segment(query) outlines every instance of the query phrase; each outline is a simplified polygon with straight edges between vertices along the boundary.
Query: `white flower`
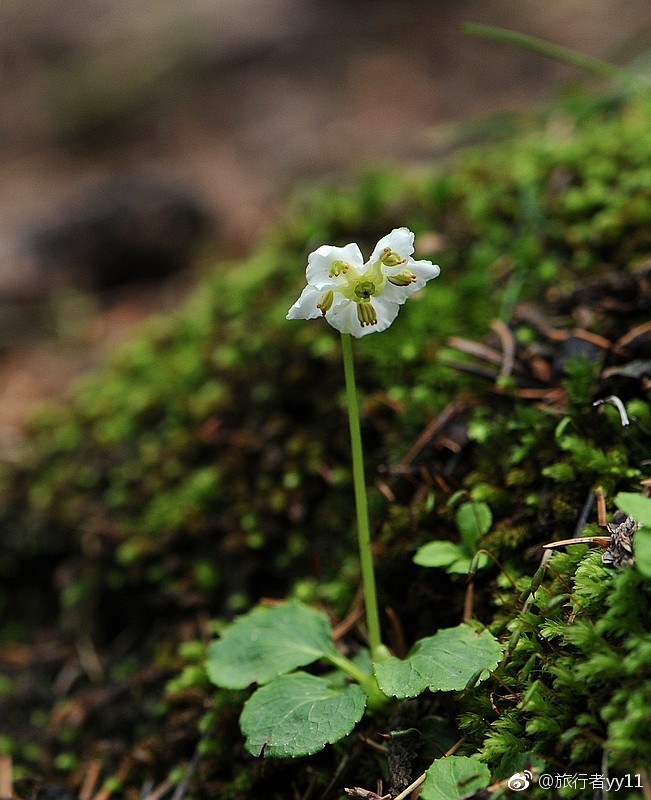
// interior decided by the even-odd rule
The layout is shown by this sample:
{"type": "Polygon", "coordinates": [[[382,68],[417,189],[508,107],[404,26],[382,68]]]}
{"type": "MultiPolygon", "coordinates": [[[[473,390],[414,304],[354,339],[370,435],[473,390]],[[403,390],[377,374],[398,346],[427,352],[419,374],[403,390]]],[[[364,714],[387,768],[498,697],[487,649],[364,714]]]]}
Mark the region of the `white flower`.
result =
{"type": "Polygon", "coordinates": [[[334,328],[357,337],[384,330],[392,324],[405,300],[425,285],[427,281],[438,276],[441,269],[429,261],[412,259],[414,234],[403,226],[394,230],[378,242],[369,260],[365,264],[358,246],[354,244],[338,247],[323,245],[309,255],[306,275],[308,284],[297,301],[288,312],[287,319],[311,319],[323,316],[334,328]]]}

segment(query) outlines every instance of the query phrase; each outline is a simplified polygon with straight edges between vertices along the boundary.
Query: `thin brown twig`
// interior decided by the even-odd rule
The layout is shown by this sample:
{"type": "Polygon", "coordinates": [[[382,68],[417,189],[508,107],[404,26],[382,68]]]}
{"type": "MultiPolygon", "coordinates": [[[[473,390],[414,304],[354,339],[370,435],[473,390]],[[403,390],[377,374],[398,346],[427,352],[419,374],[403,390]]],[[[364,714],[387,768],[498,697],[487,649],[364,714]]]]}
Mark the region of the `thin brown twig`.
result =
{"type": "Polygon", "coordinates": [[[393,608],[387,607],[385,611],[386,616],[389,621],[393,636],[393,648],[397,657],[402,658],[406,657],[408,650],[403,626],[398,616],[393,608]]]}
{"type": "Polygon", "coordinates": [[[0,755],[0,800],[12,800],[13,796],[12,773],[12,760],[10,755],[0,755]]]}
{"type": "Polygon", "coordinates": [[[498,375],[498,372],[492,369],[477,365],[476,363],[463,362],[446,358],[441,358],[440,363],[445,366],[457,372],[468,374],[478,378],[494,382],[498,375]]]}
{"type": "Polygon", "coordinates": [[[468,581],[465,592],[462,621],[466,622],[472,619],[473,615],[474,599],[474,577],[472,580],[468,581]]]}
{"type": "Polygon", "coordinates": [[[168,780],[164,780],[161,784],[146,795],[142,800],[159,800],[166,794],[173,789],[174,786],[175,785],[168,780]]]}
{"type": "Polygon", "coordinates": [[[399,470],[405,470],[428,443],[439,433],[457,416],[469,407],[468,403],[453,401],[436,417],[431,420],[412,444],[399,463],[399,470]]]}
{"type": "Polygon", "coordinates": [[[364,617],[364,597],[363,588],[360,584],[350,609],[346,617],[342,620],[333,628],[332,637],[335,642],[340,640],[344,636],[364,617]]]}
{"type": "MultiPolygon", "coordinates": [[[[122,760],[119,765],[115,775],[115,780],[120,783],[124,782],[128,776],[133,766],[133,761],[129,755],[127,755],[122,760]]],[[[92,800],[108,800],[112,793],[112,789],[102,788],[93,796],[92,800]]]]}
{"type": "Polygon", "coordinates": [[[615,347],[619,348],[623,348],[625,347],[639,337],[651,331],[651,321],[649,321],[634,327],[616,341],[615,347]]]}
{"type": "Polygon", "coordinates": [[[307,789],[299,797],[297,793],[298,789],[295,789],[295,795],[297,798],[297,800],[310,800],[313,794],[317,784],[318,778],[317,774],[313,773],[310,778],[307,789]]]}
{"type": "Polygon", "coordinates": [[[424,782],[426,778],[426,774],[424,773],[415,780],[402,792],[393,800],[404,800],[421,786],[424,782]]]}
{"type": "Polygon", "coordinates": [[[600,528],[605,528],[607,524],[605,502],[603,488],[599,486],[595,489],[595,493],[597,506],[597,521],[600,528]]]}
{"type": "Polygon", "coordinates": [[[503,358],[503,354],[497,350],[482,343],[456,336],[453,336],[448,339],[448,344],[455,349],[484,361],[498,366],[502,364],[503,358]]]}
{"type": "Polygon", "coordinates": [[[320,797],[320,800],[325,800],[339,781],[351,762],[358,756],[361,748],[361,742],[358,741],[355,745],[352,753],[344,754],[337,765],[337,766],[331,779],[320,797]]]}
{"type": "Polygon", "coordinates": [[[83,783],[79,793],[79,800],[90,800],[93,796],[102,768],[102,762],[98,759],[94,759],[87,768],[83,783]]]}
{"type": "Polygon", "coordinates": [[[197,768],[201,757],[198,751],[196,751],[193,756],[190,762],[183,778],[177,787],[171,800],[182,800],[186,792],[187,787],[197,768]]]}
{"type": "Polygon", "coordinates": [[[491,328],[499,336],[502,349],[502,354],[499,373],[500,378],[508,377],[512,374],[515,363],[515,351],[516,345],[515,338],[512,332],[502,320],[496,319],[491,322],[491,328]]]}

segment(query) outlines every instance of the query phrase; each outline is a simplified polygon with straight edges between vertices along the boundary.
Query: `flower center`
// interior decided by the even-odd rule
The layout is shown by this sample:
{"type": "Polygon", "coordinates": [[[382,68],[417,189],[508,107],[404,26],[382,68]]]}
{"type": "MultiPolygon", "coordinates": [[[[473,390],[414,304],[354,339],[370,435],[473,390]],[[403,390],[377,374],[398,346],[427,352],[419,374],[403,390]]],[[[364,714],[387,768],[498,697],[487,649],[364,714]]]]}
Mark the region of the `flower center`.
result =
{"type": "Polygon", "coordinates": [[[374,282],[367,280],[358,282],[354,290],[354,295],[359,299],[355,302],[368,302],[372,296],[376,293],[376,287],[374,282]]]}

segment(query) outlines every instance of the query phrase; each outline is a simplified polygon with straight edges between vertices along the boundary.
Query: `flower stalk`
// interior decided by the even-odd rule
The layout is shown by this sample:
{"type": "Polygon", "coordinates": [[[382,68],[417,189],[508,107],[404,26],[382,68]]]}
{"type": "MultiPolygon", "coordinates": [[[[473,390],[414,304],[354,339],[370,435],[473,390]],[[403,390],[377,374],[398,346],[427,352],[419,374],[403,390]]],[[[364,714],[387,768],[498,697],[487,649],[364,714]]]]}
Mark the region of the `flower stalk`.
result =
{"type": "Polygon", "coordinates": [[[363,451],[359,413],[359,405],[355,377],[351,334],[341,333],[341,340],[351,444],[352,466],[356,513],[358,544],[362,579],[364,591],[366,621],[372,659],[376,661],[383,660],[386,654],[386,649],[382,643],[370,531],[368,505],[363,458],[363,451]]]}
{"type": "Polygon", "coordinates": [[[341,333],[342,350],[351,442],[352,465],[359,553],[365,603],[366,620],[372,660],[377,663],[388,657],[389,652],[382,642],[371,541],[361,433],[351,337],[359,338],[374,332],[384,331],[392,324],[405,301],[439,275],[440,269],[429,260],[414,260],[414,233],[405,226],[394,229],[378,241],[366,263],[357,244],[352,243],[342,246],[322,245],[309,255],[306,271],[307,285],[287,313],[287,319],[315,319],[322,318],[341,333]]]}

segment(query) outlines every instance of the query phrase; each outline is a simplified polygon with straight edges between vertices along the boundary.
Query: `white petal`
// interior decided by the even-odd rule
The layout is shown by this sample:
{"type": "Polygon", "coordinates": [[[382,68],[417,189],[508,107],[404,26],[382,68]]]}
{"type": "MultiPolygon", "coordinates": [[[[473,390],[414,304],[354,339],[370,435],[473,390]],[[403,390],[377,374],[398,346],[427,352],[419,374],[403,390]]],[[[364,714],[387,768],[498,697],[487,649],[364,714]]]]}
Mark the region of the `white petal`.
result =
{"type": "Polygon", "coordinates": [[[395,286],[388,281],[380,297],[388,302],[400,305],[404,303],[409,297],[419,290],[419,288],[415,282],[406,286],[395,286]]]}
{"type": "Polygon", "coordinates": [[[341,303],[326,314],[326,318],[331,326],[343,333],[349,333],[356,337],[363,335],[361,326],[357,316],[357,303],[347,300],[341,303]]]}
{"type": "Polygon", "coordinates": [[[376,312],[378,322],[374,325],[368,325],[362,326],[357,315],[357,304],[352,301],[343,302],[326,315],[326,319],[333,327],[342,332],[352,334],[355,338],[360,338],[369,334],[384,331],[390,326],[398,314],[399,308],[398,304],[387,300],[382,296],[373,298],[371,302],[376,312]]]}
{"type": "Polygon", "coordinates": [[[416,281],[405,286],[398,286],[388,281],[382,293],[382,297],[391,302],[402,304],[410,297],[424,287],[428,280],[435,278],[440,274],[440,268],[428,261],[416,261],[409,259],[408,263],[396,269],[384,269],[385,274],[389,276],[393,274],[397,274],[406,269],[411,270],[416,277],[416,281]]]}
{"type": "Polygon", "coordinates": [[[372,329],[367,332],[380,332],[386,330],[393,322],[397,316],[400,308],[399,304],[391,301],[384,292],[380,297],[373,298],[372,302],[376,311],[378,322],[372,329]]]}
{"type": "Polygon", "coordinates": [[[435,265],[431,262],[427,260],[414,260],[410,258],[406,266],[416,275],[416,281],[413,285],[418,289],[423,288],[428,281],[436,277],[440,274],[440,270],[439,266],[435,265]]]}
{"type": "Polygon", "coordinates": [[[302,292],[299,298],[289,310],[285,319],[313,319],[322,316],[322,312],[317,306],[323,294],[323,290],[308,285],[302,292]]]}
{"type": "Polygon", "coordinates": [[[349,265],[358,271],[363,265],[363,258],[358,246],[352,243],[342,247],[323,245],[309,255],[306,275],[308,283],[322,290],[336,287],[340,281],[330,275],[331,268],[334,263],[339,261],[349,265]]]}
{"type": "Polygon", "coordinates": [[[375,262],[379,259],[384,249],[388,248],[397,254],[402,258],[408,258],[414,251],[414,233],[405,227],[395,229],[390,233],[379,240],[371,256],[370,261],[375,262]]]}

